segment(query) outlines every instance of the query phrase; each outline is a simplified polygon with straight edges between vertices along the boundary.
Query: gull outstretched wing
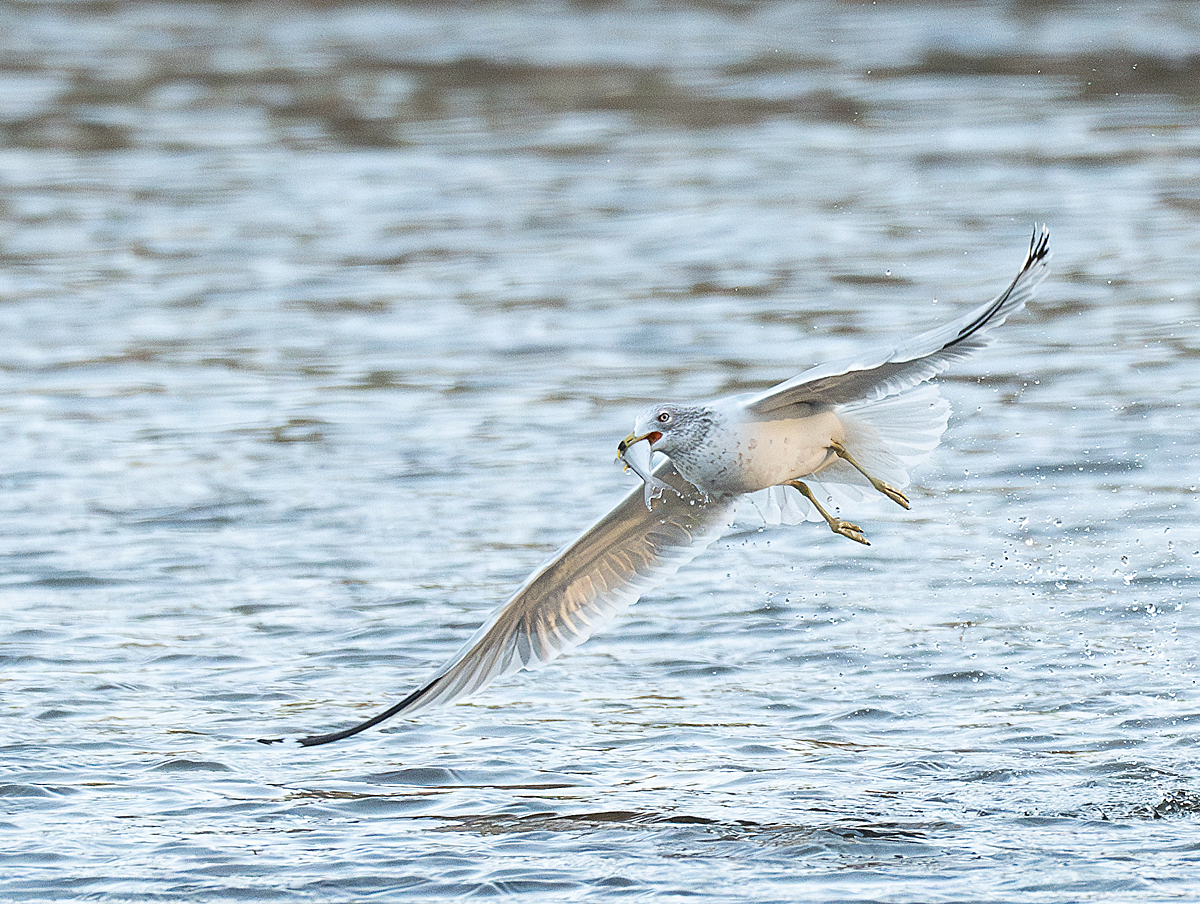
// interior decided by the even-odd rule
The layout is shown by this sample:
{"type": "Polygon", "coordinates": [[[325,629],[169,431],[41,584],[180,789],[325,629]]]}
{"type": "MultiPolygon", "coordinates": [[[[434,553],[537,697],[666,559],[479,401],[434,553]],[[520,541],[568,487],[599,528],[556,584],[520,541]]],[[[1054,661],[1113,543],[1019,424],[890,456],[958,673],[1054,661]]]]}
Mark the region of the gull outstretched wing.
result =
{"type": "Polygon", "coordinates": [[[942,372],[953,363],[991,344],[990,330],[1001,324],[1033,297],[1035,287],[1049,274],[1049,230],[1045,225],[1035,226],[1028,255],[1015,279],[998,297],[948,324],[916,336],[866,360],[849,363],[819,365],[765,391],[746,397],[741,404],[753,414],[766,416],[797,404],[835,405],[883,398],[911,388],[942,372]]]}
{"type": "MultiPolygon", "coordinates": [[[[496,680],[522,669],[537,668],[582,643],[635,601],[695,557],[721,535],[731,522],[735,499],[709,499],[681,477],[669,461],[664,461],[653,473],[678,491],[665,493],[648,510],[641,484],[581,535],[535,571],[446,664],[424,684],[395,705],[371,719],[344,730],[300,739],[302,746],[316,746],[349,737],[401,713],[466,697],[496,680]]],[[[264,744],[284,739],[261,739],[264,744]]]]}

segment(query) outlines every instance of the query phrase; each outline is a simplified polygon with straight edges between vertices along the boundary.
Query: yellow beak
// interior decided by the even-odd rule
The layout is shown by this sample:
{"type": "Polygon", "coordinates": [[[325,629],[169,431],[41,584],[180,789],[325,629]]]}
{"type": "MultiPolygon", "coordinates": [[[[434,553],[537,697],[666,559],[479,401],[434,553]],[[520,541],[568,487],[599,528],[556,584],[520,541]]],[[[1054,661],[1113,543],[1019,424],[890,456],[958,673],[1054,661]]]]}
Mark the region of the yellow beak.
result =
{"type": "Polygon", "coordinates": [[[649,440],[651,444],[657,441],[663,435],[657,431],[653,431],[640,435],[630,434],[621,441],[618,445],[618,455],[622,456],[629,447],[634,444],[643,440],[649,440]]]}

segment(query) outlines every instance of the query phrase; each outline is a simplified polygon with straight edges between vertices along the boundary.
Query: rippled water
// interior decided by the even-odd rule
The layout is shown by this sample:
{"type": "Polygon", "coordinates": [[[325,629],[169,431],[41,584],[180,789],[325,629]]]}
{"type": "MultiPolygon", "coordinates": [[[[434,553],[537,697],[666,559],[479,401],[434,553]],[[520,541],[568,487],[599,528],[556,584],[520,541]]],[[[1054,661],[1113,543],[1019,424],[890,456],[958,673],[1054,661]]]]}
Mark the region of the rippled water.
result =
{"type": "Polygon", "coordinates": [[[1191,900],[1200,895],[1197,462],[1200,395],[1200,13],[1195,5],[838,3],[277,5],[176,3],[0,5],[0,486],[3,899],[8,900],[424,900],[509,894],[531,900],[976,901],[1191,900]],[[633,485],[612,459],[643,398],[698,396],[761,385],[937,322],[994,294],[1016,272],[1034,219],[1052,226],[1056,270],[1033,306],[944,382],[956,412],[942,449],[918,477],[912,513],[880,505],[852,513],[875,544],[862,549],[814,525],[765,530],[748,523],[575,653],[457,705],[323,748],[262,747],[255,737],[340,728],[379,710],[438,666],[531,569],[633,485]]]}

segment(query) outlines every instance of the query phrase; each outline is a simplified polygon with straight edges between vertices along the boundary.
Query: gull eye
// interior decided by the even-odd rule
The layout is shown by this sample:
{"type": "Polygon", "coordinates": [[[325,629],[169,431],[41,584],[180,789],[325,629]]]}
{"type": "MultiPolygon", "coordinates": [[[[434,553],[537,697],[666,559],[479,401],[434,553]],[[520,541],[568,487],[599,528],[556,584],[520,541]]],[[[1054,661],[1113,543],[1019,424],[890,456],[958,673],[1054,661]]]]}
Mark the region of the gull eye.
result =
{"type": "Polygon", "coordinates": [[[673,416],[667,411],[662,411],[657,415],[656,420],[661,424],[667,424],[671,422],[673,416]]]}

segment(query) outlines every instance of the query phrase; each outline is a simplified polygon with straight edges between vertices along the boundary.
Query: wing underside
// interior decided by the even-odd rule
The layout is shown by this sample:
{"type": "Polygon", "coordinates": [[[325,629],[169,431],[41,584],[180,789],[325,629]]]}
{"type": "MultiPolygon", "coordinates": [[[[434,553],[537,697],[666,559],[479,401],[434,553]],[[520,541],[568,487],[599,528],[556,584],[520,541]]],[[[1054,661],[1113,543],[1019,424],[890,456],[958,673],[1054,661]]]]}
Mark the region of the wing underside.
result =
{"type": "Polygon", "coordinates": [[[724,532],[731,521],[734,499],[710,499],[682,478],[670,462],[665,460],[653,473],[676,489],[676,493],[666,492],[647,510],[641,485],[627,495],[619,504],[538,569],[491,617],[444,666],[424,684],[394,706],[371,719],[343,731],[303,738],[299,743],[310,747],[348,737],[399,714],[460,699],[517,670],[539,667],[586,640],[644,594],[694,558],[724,532]]]}

